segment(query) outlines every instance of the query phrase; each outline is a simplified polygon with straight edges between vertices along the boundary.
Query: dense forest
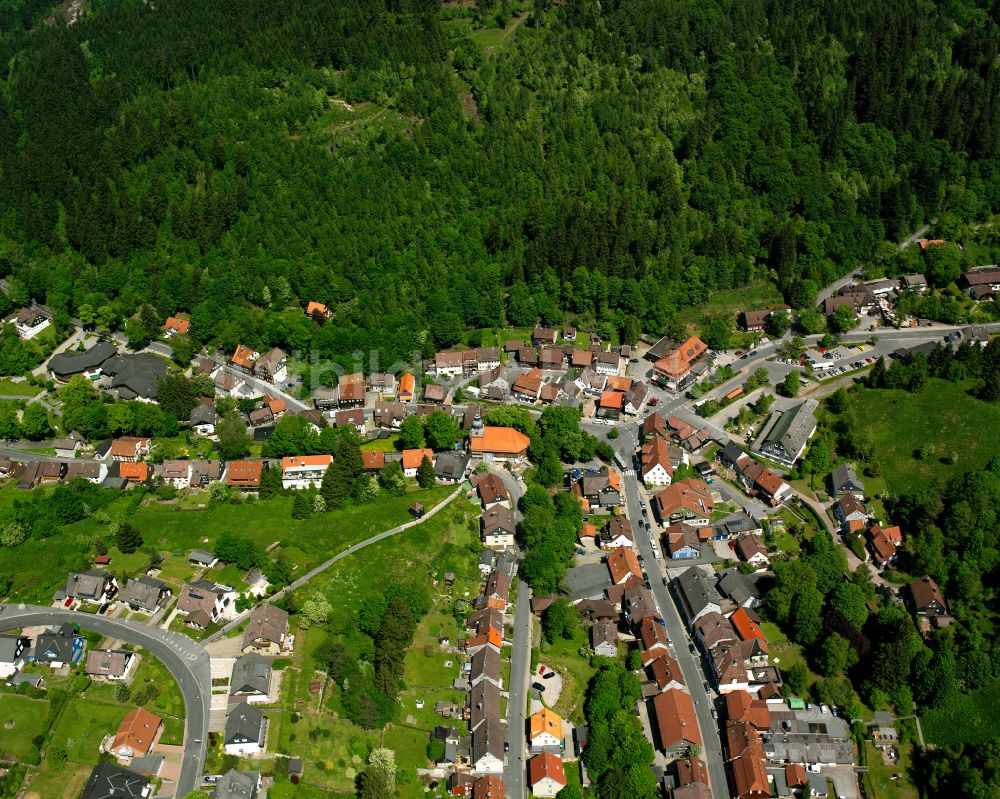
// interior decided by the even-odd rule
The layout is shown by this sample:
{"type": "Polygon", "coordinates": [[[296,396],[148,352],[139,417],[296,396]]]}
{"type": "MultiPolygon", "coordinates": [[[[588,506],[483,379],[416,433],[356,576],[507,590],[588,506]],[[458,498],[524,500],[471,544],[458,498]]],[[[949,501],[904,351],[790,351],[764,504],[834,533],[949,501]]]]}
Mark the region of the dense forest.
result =
{"type": "Polygon", "coordinates": [[[31,298],[99,327],[120,327],[148,301],[159,315],[190,313],[194,343],[272,345],[348,360],[354,350],[378,351],[383,364],[457,340],[464,330],[574,318],[629,340],[639,330],[670,331],[680,310],[716,291],[770,278],[796,308],[811,304],[819,285],[858,266],[890,257],[891,243],[933,215],[972,221],[995,214],[1000,197],[1000,67],[996,2],[732,0],[580,0],[442,8],[433,0],[305,0],[287,5],[265,1],[90,0],[81,19],[70,25],[45,2],[22,0],[0,8],[0,62],[6,65],[0,108],[0,263],[17,303],[31,298]],[[330,304],[335,317],[322,328],[293,310],[311,299],[330,304]],[[488,48],[473,34],[497,25],[518,27],[488,48]]]}

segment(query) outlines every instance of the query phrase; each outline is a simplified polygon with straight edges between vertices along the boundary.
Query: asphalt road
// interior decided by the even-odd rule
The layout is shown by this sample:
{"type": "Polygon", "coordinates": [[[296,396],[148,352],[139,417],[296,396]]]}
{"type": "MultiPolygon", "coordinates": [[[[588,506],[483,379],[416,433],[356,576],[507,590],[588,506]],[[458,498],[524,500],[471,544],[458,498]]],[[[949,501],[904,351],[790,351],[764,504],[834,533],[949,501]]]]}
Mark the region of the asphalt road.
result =
{"type": "MultiPolygon", "coordinates": [[[[674,655],[678,662],[693,702],[703,743],[703,757],[708,767],[714,799],[729,799],[729,794],[718,724],[712,717],[713,701],[712,695],[703,689],[705,678],[699,667],[699,662],[688,648],[689,639],[670,590],[662,584],[660,562],[654,558],[648,535],[637,531],[636,546],[650,572],[651,590],[667,629],[674,655]]],[[[634,528],[638,530],[642,508],[637,479],[630,474],[623,477],[628,514],[633,523],[634,528]]],[[[622,434],[618,440],[634,443],[633,435],[630,431],[622,434]]]]}
{"type": "Polygon", "coordinates": [[[0,607],[0,630],[36,626],[58,625],[67,621],[102,634],[145,648],[162,662],[175,678],[184,698],[186,711],[184,755],[175,795],[181,797],[199,787],[205,762],[209,712],[211,700],[211,679],[209,657],[201,646],[185,635],[165,631],[142,624],[71,611],[37,606],[8,604],[0,607]]]}

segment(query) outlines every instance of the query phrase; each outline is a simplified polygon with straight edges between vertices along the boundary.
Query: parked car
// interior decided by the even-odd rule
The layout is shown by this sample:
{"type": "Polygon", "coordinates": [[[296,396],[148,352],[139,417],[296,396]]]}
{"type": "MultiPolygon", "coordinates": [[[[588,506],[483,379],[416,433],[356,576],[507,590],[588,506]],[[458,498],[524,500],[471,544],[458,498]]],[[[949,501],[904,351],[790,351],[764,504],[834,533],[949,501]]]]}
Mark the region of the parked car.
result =
{"type": "Polygon", "coordinates": [[[554,671],[548,671],[543,675],[543,679],[549,679],[553,678],[556,674],[556,672],[554,671]]]}
{"type": "Polygon", "coordinates": [[[545,688],[544,684],[537,682],[533,682],[532,687],[533,689],[540,692],[544,692],[545,688]]]}

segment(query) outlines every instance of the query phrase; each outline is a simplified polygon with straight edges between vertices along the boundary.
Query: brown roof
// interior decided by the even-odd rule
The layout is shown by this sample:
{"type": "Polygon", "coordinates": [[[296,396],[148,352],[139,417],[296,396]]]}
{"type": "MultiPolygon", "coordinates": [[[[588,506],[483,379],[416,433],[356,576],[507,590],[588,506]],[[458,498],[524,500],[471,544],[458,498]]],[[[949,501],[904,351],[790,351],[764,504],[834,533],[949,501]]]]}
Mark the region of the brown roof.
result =
{"type": "Polygon", "coordinates": [[[708,649],[713,649],[720,643],[727,641],[735,641],[737,637],[734,629],[728,619],[715,611],[709,611],[696,621],[694,625],[694,631],[704,646],[708,649]]]}
{"type": "Polygon", "coordinates": [[[116,751],[124,746],[130,748],[135,755],[142,756],[148,754],[153,745],[154,739],[162,723],[161,719],[143,708],[137,708],[128,714],[122,722],[116,734],[111,749],[116,751]]]}
{"type": "Polygon", "coordinates": [[[341,401],[349,400],[355,401],[364,399],[365,389],[364,377],[361,373],[340,376],[338,381],[339,399],[341,401]]]}
{"type": "Polygon", "coordinates": [[[111,450],[111,455],[115,457],[136,457],[136,453],[137,447],[148,448],[150,439],[132,436],[123,436],[113,440],[111,450]]]}
{"type": "Polygon", "coordinates": [[[947,608],[944,598],[936,582],[927,575],[926,575],[919,580],[911,583],[910,588],[911,594],[917,609],[925,608],[936,602],[940,605],[942,609],[946,610],[947,608]]]}
{"type": "Polygon", "coordinates": [[[184,613],[191,613],[197,610],[202,610],[209,614],[213,611],[216,598],[224,589],[207,580],[199,580],[184,585],[178,598],[177,609],[184,613]]]}
{"type": "Polygon", "coordinates": [[[424,393],[424,398],[426,401],[443,402],[446,395],[446,391],[445,387],[437,384],[429,384],[425,386],[424,393]]]}
{"type": "Polygon", "coordinates": [[[385,453],[381,451],[361,451],[363,469],[371,471],[381,470],[385,465],[385,453]]]}
{"type": "Polygon", "coordinates": [[[244,633],[242,646],[245,648],[259,641],[277,644],[281,644],[288,627],[288,613],[269,604],[265,604],[255,608],[251,613],[247,627],[244,633]]]}
{"type": "Polygon", "coordinates": [[[574,349],[571,358],[571,365],[576,368],[583,368],[591,366],[593,359],[593,353],[587,350],[574,349]]]}
{"type": "Polygon", "coordinates": [[[741,536],[737,539],[736,546],[737,553],[744,561],[748,561],[756,555],[767,555],[766,548],[761,538],[753,534],[748,533],[741,536]]]}
{"type": "Polygon", "coordinates": [[[710,780],[705,762],[699,758],[691,757],[678,760],[676,763],[678,778],[678,785],[683,786],[695,782],[699,782],[708,785],[710,780]]]}
{"type": "Polygon", "coordinates": [[[479,778],[473,785],[472,792],[472,799],[504,799],[504,785],[502,779],[494,775],[490,774],[479,778]]]}
{"type": "Polygon", "coordinates": [[[92,650],[87,654],[86,669],[87,674],[112,677],[119,677],[124,675],[128,664],[129,657],[132,653],[122,650],[92,650]]]}
{"type": "Polygon", "coordinates": [[[540,372],[536,367],[525,374],[516,377],[512,390],[516,393],[520,393],[527,394],[537,398],[542,388],[543,378],[540,372]]]}
{"type": "Polygon", "coordinates": [[[653,703],[661,745],[665,749],[672,748],[684,742],[702,746],[702,740],[690,695],[678,689],[668,689],[654,698],[653,703]]]}
{"type": "Polygon", "coordinates": [[[695,478],[688,477],[673,483],[655,495],[654,500],[661,518],[665,519],[675,512],[685,510],[695,516],[709,516],[714,506],[711,494],[706,483],[695,478]]]}
{"type": "Polygon", "coordinates": [[[650,618],[643,621],[640,630],[640,635],[644,650],[650,650],[658,646],[665,648],[669,645],[668,638],[663,625],[653,619],[650,618]]]}
{"type": "Polygon", "coordinates": [[[746,691],[737,690],[725,694],[726,712],[726,717],[729,723],[748,723],[760,730],[768,730],[770,726],[770,711],[765,700],[754,697],[746,691]]]}
{"type": "Polygon", "coordinates": [[[229,486],[259,488],[264,462],[264,460],[236,460],[228,462],[226,481],[229,486]]]}
{"type": "Polygon", "coordinates": [[[486,505],[509,500],[509,493],[503,481],[498,475],[492,473],[488,473],[475,479],[475,485],[480,496],[482,503],[486,505]]]}
{"type": "Polygon", "coordinates": [[[511,577],[507,572],[501,569],[495,569],[489,576],[485,588],[485,596],[488,598],[496,598],[506,602],[509,597],[509,593],[511,585],[511,577]]]}
{"type": "Polygon", "coordinates": [[[670,435],[666,419],[660,414],[655,412],[650,414],[643,420],[642,429],[643,439],[648,441],[651,437],[657,437],[666,438],[670,435]]]}
{"type": "Polygon", "coordinates": [[[727,726],[726,736],[733,779],[732,785],[734,797],[770,797],[770,787],[765,768],[765,756],[760,735],[752,725],[745,723],[738,723],[727,726]]]}
{"type": "Polygon", "coordinates": [[[547,777],[562,785],[566,785],[566,778],[562,761],[557,755],[548,752],[544,752],[531,758],[528,765],[529,784],[533,786],[547,777]]]}
{"type": "Polygon", "coordinates": [[[661,690],[674,681],[682,685],[686,683],[685,682],[678,663],[673,657],[663,652],[647,664],[653,679],[661,690]]]}
{"type": "Polygon", "coordinates": [[[607,563],[613,583],[618,584],[622,582],[631,574],[642,580],[642,572],[635,553],[628,547],[618,547],[607,556],[607,563]]]}

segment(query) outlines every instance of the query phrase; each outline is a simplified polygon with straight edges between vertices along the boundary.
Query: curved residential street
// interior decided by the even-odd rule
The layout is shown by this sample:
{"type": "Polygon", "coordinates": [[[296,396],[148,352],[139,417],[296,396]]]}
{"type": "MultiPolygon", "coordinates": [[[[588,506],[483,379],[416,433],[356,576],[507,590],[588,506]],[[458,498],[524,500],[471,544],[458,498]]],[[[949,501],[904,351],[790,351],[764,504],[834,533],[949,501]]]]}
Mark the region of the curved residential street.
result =
{"type": "Polygon", "coordinates": [[[0,605],[0,630],[25,627],[58,625],[67,622],[144,648],[164,664],[176,680],[185,702],[185,726],[184,749],[180,775],[177,783],[176,796],[182,797],[199,787],[205,761],[209,711],[211,700],[211,678],[208,653],[198,644],[183,634],[165,631],[142,624],[72,611],[38,606],[12,605],[0,605]]]}

